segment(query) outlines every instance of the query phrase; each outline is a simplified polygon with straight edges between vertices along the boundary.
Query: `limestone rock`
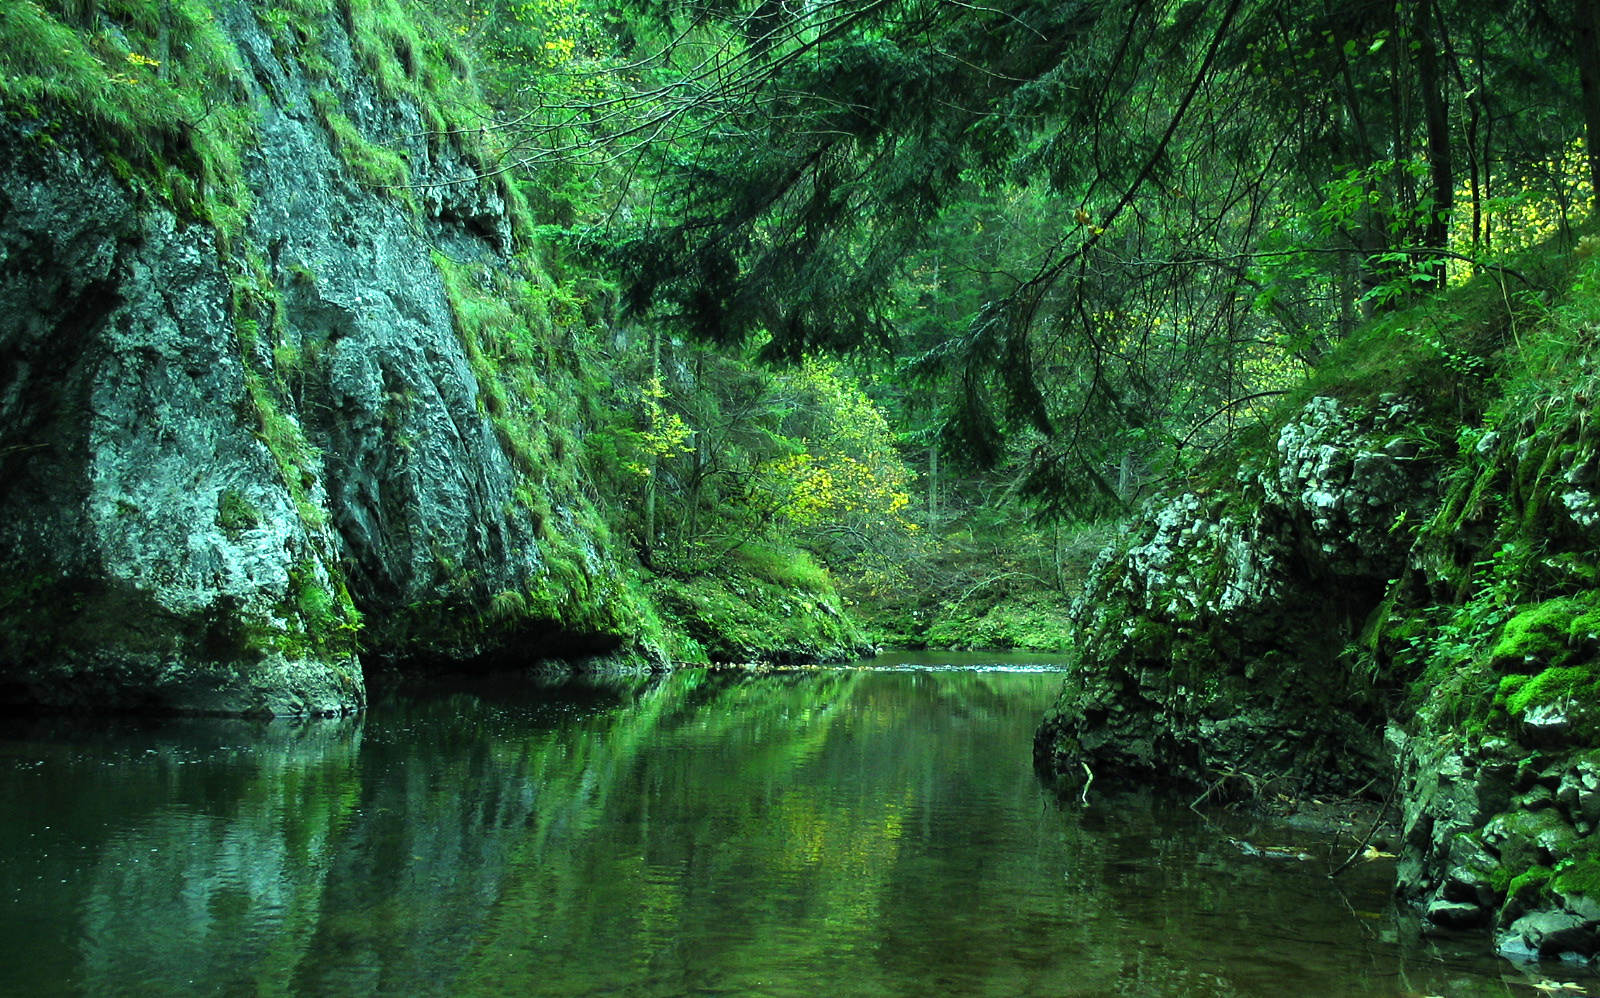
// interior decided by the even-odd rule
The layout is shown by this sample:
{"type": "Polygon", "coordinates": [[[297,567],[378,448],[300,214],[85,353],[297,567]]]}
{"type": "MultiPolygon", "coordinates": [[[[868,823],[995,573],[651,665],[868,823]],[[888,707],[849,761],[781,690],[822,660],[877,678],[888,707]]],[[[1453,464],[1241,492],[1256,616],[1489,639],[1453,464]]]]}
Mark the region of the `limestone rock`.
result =
{"type": "MultiPolygon", "coordinates": [[[[519,592],[545,572],[542,532],[564,536],[589,578],[605,579],[609,556],[557,498],[543,524],[515,498],[520,480],[487,415],[433,253],[503,267],[511,244],[505,206],[492,184],[478,183],[446,143],[430,143],[415,105],[382,97],[354,54],[344,20],[328,15],[320,48],[339,81],[342,112],[364,132],[400,147],[422,188],[411,206],[357,181],[313,111],[313,81],[265,32],[251,3],[217,2],[218,23],[237,51],[255,132],[243,159],[253,209],[228,238],[125,184],[88,136],[61,126],[51,143],[38,142],[22,115],[0,121],[0,350],[6,358],[0,411],[0,702],[240,713],[328,713],[358,709],[365,700],[354,635],[364,616],[369,648],[402,655],[418,635],[502,591],[519,592]]],[[[615,648],[615,635],[563,634],[560,653],[615,648]]],[[[467,657],[486,649],[462,641],[430,645],[429,654],[467,657]]],[[[540,634],[524,634],[519,654],[538,655],[540,634]]]]}
{"type": "Polygon", "coordinates": [[[1429,904],[1425,911],[1425,917],[1434,924],[1443,927],[1457,929],[1476,927],[1484,924],[1487,918],[1487,912],[1476,904],[1464,902],[1454,902],[1441,899],[1429,904]]]}
{"type": "Polygon", "coordinates": [[[1508,956],[1532,955],[1539,957],[1557,957],[1568,955],[1586,958],[1596,952],[1597,944],[1594,923],[1570,912],[1539,911],[1519,918],[1507,931],[1500,934],[1497,940],[1499,951],[1508,956]]]}
{"type": "Polygon", "coordinates": [[[1239,474],[1244,503],[1184,492],[1150,503],[1133,528],[1099,556],[1072,617],[1079,664],[1036,742],[1036,756],[1045,768],[1070,774],[1086,761],[1093,767],[1154,773],[1207,787],[1223,772],[1262,782],[1291,772],[1330,787],[1359,785],[1382,770],[1381,728],[1369,691],[1331,663],[1354,636],[1350,631],[1381,598],[1382,581],[1400,573],[1406,561],[1406,534],[1393,531],[1397,515],[1421,517],[1438,501],[1433,462],[1401,434],[1409,407],[1392,396],[1374,413],[1354,413],[1332,398],[1314,398],[1280,431],[1271,467],[1239,474]]]}

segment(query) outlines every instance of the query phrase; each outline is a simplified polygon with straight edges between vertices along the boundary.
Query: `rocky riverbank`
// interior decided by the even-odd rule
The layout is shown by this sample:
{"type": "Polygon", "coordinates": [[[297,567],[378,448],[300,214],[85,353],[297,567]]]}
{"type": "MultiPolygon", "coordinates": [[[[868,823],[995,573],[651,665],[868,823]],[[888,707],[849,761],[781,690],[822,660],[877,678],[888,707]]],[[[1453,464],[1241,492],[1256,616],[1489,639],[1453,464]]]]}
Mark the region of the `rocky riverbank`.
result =
{"type": "Polygon", "coordinates": [[[1102,555],[1073,611],[1072,638],[1078,665],[1037,735],[1036,756],[1041,768],[1064,779],[1176,780],[1221,796],[1358,792],[1393,796],[1401,812],[1397,889],[1436,929],[1490,932],[1502,953],[1524,958],[1593,957],[1600,947],[1600,612],[1595,586],[1600,540],[1600,439],[1587,414],[1596,380],[1595,333],[1589,300],[1596,267],[1585,258],[1547,305],[1470,332],[1473,362],[1418,352],[1401,316],[1385,332],[1403,360],[1380,381],[1346,382],[1292,404],[1269,428],[1183,487],[1151,502],[1102,555]]]}

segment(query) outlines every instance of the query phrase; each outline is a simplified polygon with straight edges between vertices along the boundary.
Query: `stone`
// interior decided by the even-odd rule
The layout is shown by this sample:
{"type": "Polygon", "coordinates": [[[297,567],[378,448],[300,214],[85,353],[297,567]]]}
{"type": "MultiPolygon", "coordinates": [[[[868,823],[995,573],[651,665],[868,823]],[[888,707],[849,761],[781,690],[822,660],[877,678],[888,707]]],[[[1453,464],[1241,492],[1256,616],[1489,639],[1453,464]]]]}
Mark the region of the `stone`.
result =
{"type": "Polygon", "coordinates": [[[1416,457],[1420,452],[1421,446],[1417,441],[1401,437],[1393,437],[1383,445],[1383,453],[1392,458],[1399,458],[1403,459],[1416,457]]]}
{"type": "Polygon", "coordinates": [[[1514,952],[1527,952],[1542,957],[1555,957],[1571,954],[1583,957],[1591,956],[1597,949],[1597,941],[1593,923],[1570,912],[1538,911],[1517,919],[1510,928],[1508,937],[1498,945],[1501,952],[1506,955],[1508,947],[1514,952]]]}
{"type": "Polygon", "coordinates": [[[1561,891],[1557,889],[1556,893],[1560,900],[1564,909],[1589,924],[1600,924],[1600,898],[1595,898],[1583,893],[1561,891]]]}
{"type": "MultiPolygon", "coordinates": [[[[1371,580],[1392,578],[1404,568],[1407,534],[1392,530],[1400,511],[1413,510],[1419,523],[1436,494],[1429,484],[1432,461],[1386,453],[1407,407],[1398,399],[1387,416],[1360,415],[1329,396],[1309,400],[1278,433],[1275,458],[1241,481],[1260,496],[1247,516],[1212,498],[1185,491],[1150,501],[1134,524],[1095,559],[1086,588],[1071,608],[1084,681],[1058,703],[1059,714],[1045,737],[1087,753],[1090,767],[1153,771],[1163,778],[1208,784],[1207,772],[1310,773],[1327,788],[1355,789],[1388,766],[1370,683],[1357,683],[1338,668],[1311,666],[1330,651],[1330,635],[1344,632],[1371,609],[1328,599],[1329,579],[1354,578],[1362,600],[1379,598],[1371,580]],[[1151,717],[1166,737],[1096,739],[1088,732],[1109,717],[1151,717]],[[1202,685],[1174,680],[1198,670],[1210,678],[1202,685]]],[[[1041,758],[1067,758],[1061,753],[1041,749],[1041,758]]]]}
{"type": "Polygon", "coordinates": [[[1428,904],[1424,913],[1427,920],[1437,926],[1453,929],[1462,929],[1478,927],[1487,923],[1489,915],[1487,910],[1471,902],[1461,902],[1438,899],[1428,904]]]}
{"type": "Polygon", "coordinates": [[[1569,816],[1575,823],[1580,821],[1592,827],[1600,821],[1600,774],[1593,759],[1582,759],[1574,767],[1562,776],[1556,797],[1569,816]]]}
{"type": "Polygon", "coordinates": [[[1445,876],[1440,888],[1441,900],[1468,904],[1487,913],[1498,901],[1487,871],[1494,869],[1499,864],[1486,854],[1481,861],[1483,865],[1458,865],[1451,867],[1445,876]]]}
{"type": "Polygon", "coordinates": [[[1570,701],[1559,701],[1538,705],[1527,710],[1522,717],[1522,726],[1529,740],[1536,744],[1551,745],[1564,743],[1574,726],[1573,714],[1576,706],[1570,701]]]}

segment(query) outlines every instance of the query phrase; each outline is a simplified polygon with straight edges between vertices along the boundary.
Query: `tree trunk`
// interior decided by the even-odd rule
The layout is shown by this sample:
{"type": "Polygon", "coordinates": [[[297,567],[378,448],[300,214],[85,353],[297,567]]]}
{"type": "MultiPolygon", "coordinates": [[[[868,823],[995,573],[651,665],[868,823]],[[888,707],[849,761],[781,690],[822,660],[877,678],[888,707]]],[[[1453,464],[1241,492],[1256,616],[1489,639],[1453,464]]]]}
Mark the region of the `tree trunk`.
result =
{"type": "Polygon", "coordinates": [[[1576,59],[1579,72],[1580,91],[1586,129],[1586,144],[1591,190],[1600,199],[1600,0],[1575,0],[1575,35],[1576,59]]]}
{"type": "MultiPolygon", "coordinates": [[[[657,480],[659,476],[660,460],[652,448],[648,464],[642,515],[642,535],[640,547],[640,558],[646,566],[653,567],[657,528],[656,522],[657,492],[657,480]]],[[[658,384],[661,372],[661,334],[659,328],[653,326],[651,332],[651,365],[652,377],[658,384]]]]}
{"type": "MultiPolygon", "coordinates": [[[[1438,47],[1434,35],[1436,25],[1435,0],[1423,0],[1417,7],[1414,29],[1419,88],[1422,102],[1431,189],[1431,204],[1424,218],[1420,242],[1427,248],[1443,249],[1447,248],[1454,193],[1452,152],[1445,88],[1448,82],[1440,71],[1438,47]]],[[[1433,286],[1442,290],[1445,282],[1444,259],[1437,258],[1432,261],[1436,268],[1433,286]]]]}
{"type": "MultiPolygon", "coordinates": [[[[711,462],[710,441],[704,411],[690,413],[702,429],[694,434],[691,455],[692,464],[688,479],[686,506],[678,551],[688,551],[699,538],[704,487],[711,462]]],[[[691,390],[685,395],[689,400],[698,399],[704,387],[704,367],[705,349],[696,351],[691,390]]]]}

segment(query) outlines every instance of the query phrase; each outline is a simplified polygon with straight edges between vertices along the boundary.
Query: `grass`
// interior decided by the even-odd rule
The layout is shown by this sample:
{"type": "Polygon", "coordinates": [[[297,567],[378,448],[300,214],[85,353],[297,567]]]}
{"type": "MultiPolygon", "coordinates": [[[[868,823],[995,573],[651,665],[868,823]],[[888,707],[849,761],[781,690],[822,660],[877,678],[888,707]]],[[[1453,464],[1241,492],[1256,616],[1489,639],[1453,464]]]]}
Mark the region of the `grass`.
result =
{"type": "Polygon", "coordinates": [[[68,27],[34,0],[17,0],[0,6],[0,98],[8,115],[41,145],[56,144],[64,121],[71,121],[100,142],[124,181],[188,216],[212,222],[226,236],[236,235],[252,205],[241,167],[244,150],[254,141],[254,118],[243,95],[238,55],[206,6],[196,0],[174,0],[160,5],[124,0],[103,3],[100,16],[87,31],[68,27]]]}
{"type": "Polygon", "coordinates": [[[788,589],[820,596],[833,597],[835,589],[831,576],[808,551],[790,546],[750,541],[733,550],[728,557],[757,579],[788,589]]]}
{"type": "Polygon", "coordinates": [[[328,130],[334,152],[351,170],[358,181],[402,202],[413,210],[417,208],[415,193],[409,188],[412,177],[405,155],[387,146],[368,139],[351,119],[339,110],[339,99],[329,90],[320,87],[311,92],[312,103],[319,119],[328,130]]]}

